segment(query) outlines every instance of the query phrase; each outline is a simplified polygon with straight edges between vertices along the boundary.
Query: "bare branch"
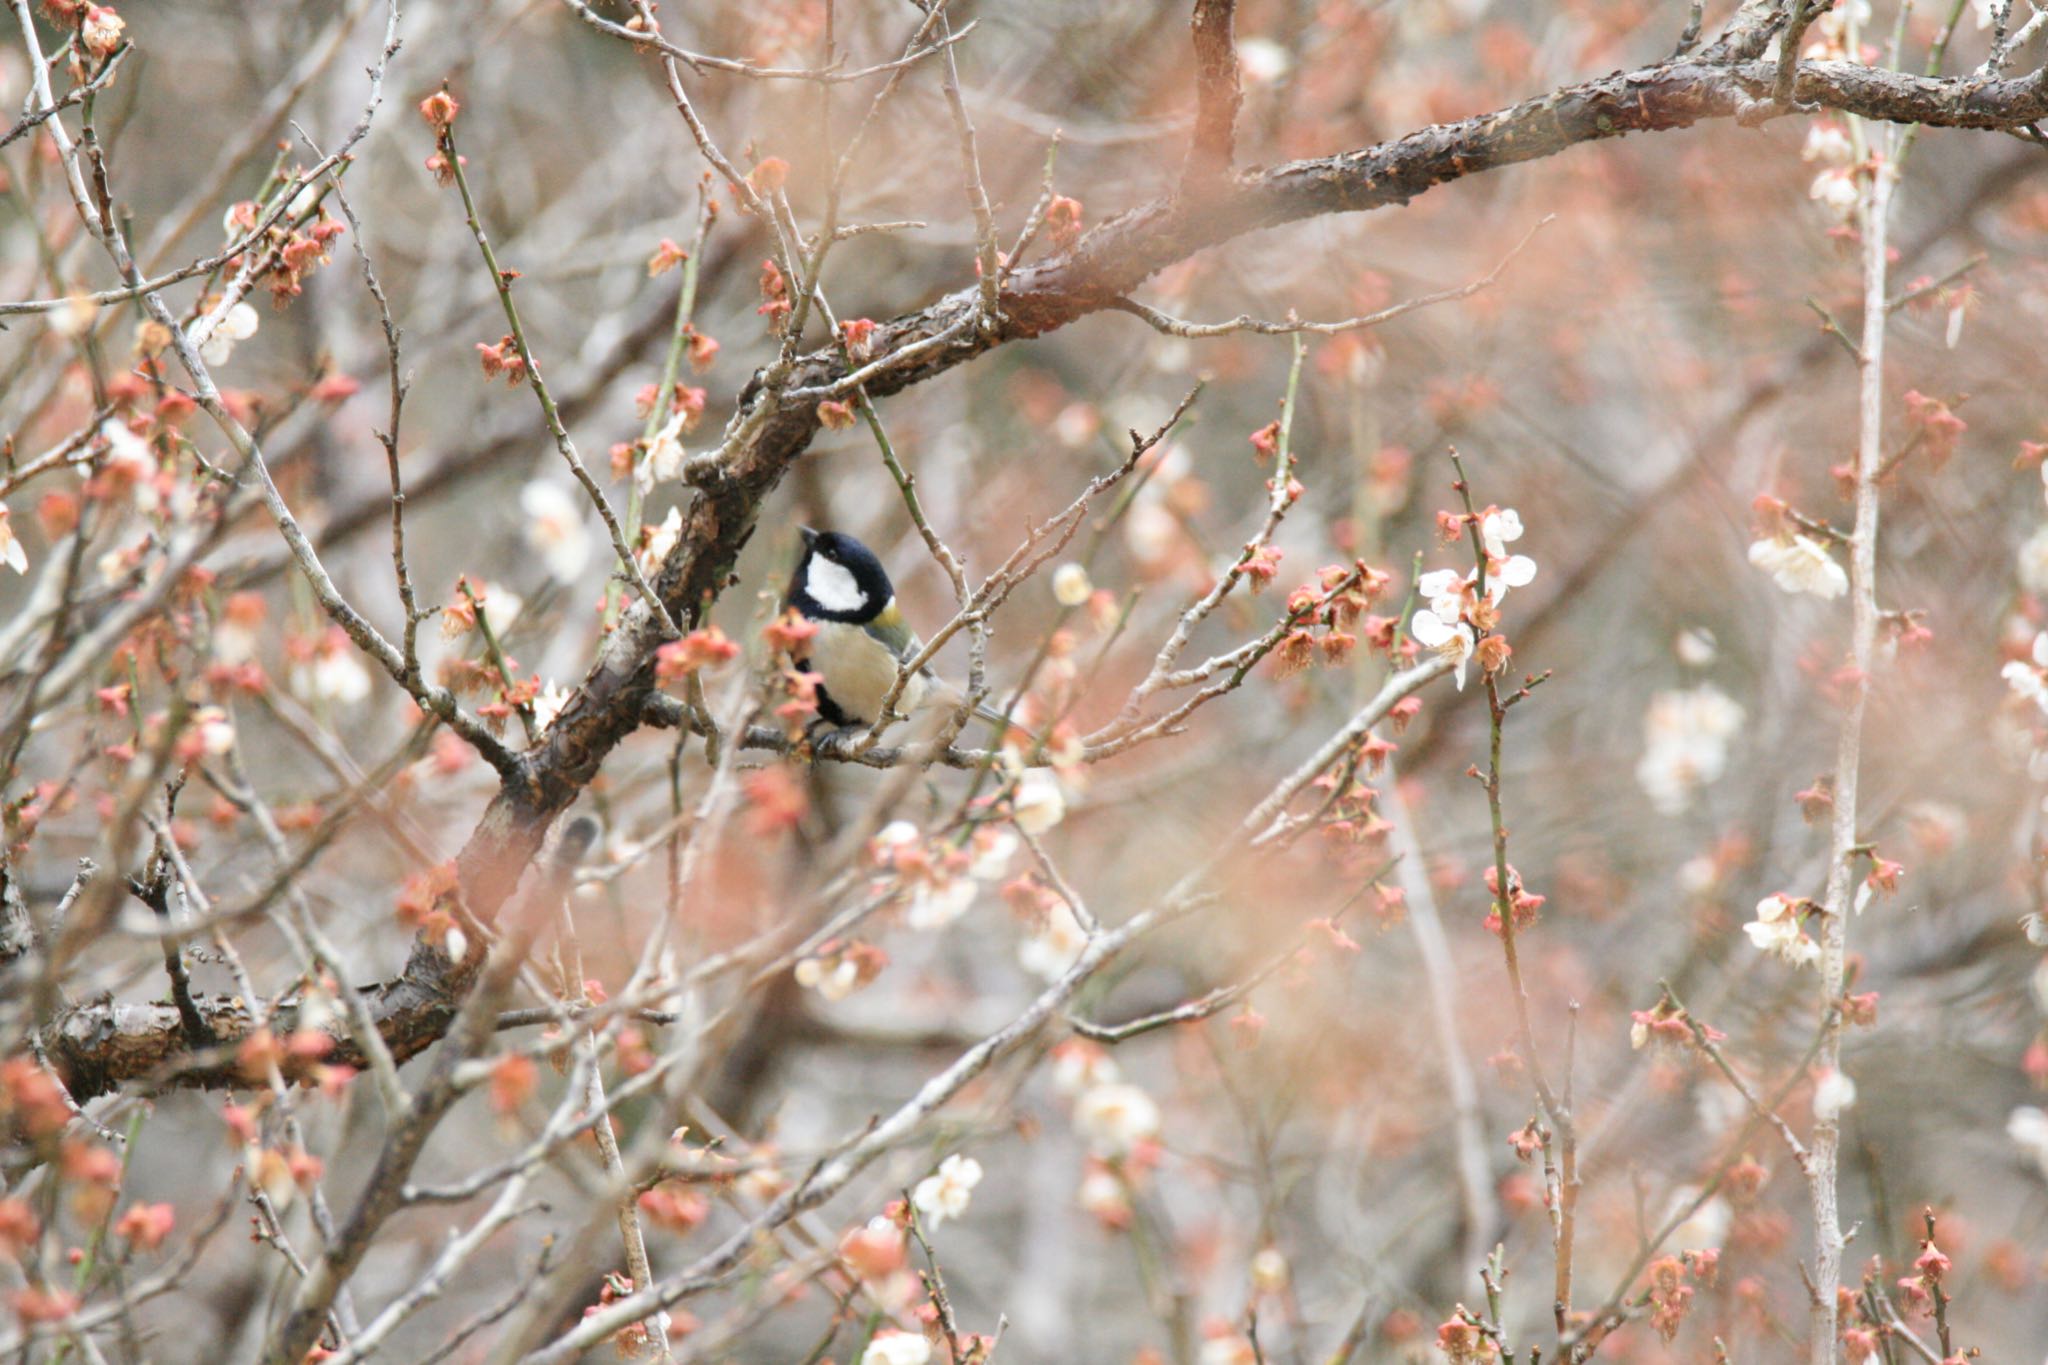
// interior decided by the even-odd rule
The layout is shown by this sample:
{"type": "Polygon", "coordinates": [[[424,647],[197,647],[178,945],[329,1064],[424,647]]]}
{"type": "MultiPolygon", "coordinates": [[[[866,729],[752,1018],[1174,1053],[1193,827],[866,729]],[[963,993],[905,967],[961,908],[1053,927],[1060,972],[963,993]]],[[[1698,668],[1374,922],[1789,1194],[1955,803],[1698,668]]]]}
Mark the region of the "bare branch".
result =
{"type": "Polygon", "coordinates": [[[1198,188],[1202,183],[1229,174],[1234,154],[1236,122],[1243,98],[1234,34],[1235,0],[1196,0],[1191,21],[1191,33],[1196,69],[1197,115],[1183,178],[1184,193],[1198,188]]]}

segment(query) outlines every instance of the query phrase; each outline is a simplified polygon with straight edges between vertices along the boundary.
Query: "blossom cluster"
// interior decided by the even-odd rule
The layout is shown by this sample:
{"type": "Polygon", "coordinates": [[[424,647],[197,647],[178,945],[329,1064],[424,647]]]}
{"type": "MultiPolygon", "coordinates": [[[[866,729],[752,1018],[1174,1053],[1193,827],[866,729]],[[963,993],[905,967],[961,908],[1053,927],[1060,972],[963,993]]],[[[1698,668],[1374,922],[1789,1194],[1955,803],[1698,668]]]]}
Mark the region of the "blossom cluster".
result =
{"type": "MultiPolygon", "coordinates": [[[[1463,573],[1449,569],[1427,572],[1418,579],[1417,590],[1426,603],[1409,624],[1415,643],[1455,660],[1455,682],[1462,691],[1469,662],[1477,650],[1488,675],[1502,671],[1510,654],[1505,639],[1496,633],[1500,605],[1511,589],[1528,585],[1536,576],[1537,564],[1530,556],[1509,552],[1507,546],[1523,537],[1524,527],[1515,509],[1490,508],[1476,516],[1482,563],[1463,573]]],[[[1447,538],[1459,534],[1474,516],[1444,513],[1438,519],[1447,538]]]]}

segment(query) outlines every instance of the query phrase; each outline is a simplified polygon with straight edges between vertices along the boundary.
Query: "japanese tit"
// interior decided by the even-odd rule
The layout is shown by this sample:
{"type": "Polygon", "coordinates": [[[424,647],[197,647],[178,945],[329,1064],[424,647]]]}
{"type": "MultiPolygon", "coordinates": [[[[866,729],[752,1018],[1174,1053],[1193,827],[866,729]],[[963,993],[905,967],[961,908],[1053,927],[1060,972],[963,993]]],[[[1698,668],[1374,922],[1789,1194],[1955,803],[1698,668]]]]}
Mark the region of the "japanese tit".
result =
{"type": "MultiPolygon", "coordinates": [[[[903,663],[923,649],[921,640],[903,619],[888,575],[874,552],[850,535],[801,527],[802,551],[787,591],[785,605],[819,628],[796,665],[822,676],[817,695],[820,717],[837,727],[865,727],[874,723],[903,663]]],[[[964,698],[959,689],[935,676],[927,666],[908,678],[895,709],[906,716],[925,706],[957,706],[964,698]]],[[[1009,724],[1000,713],[977,703],[975,714],[1001,727],[1009,724]]]]}

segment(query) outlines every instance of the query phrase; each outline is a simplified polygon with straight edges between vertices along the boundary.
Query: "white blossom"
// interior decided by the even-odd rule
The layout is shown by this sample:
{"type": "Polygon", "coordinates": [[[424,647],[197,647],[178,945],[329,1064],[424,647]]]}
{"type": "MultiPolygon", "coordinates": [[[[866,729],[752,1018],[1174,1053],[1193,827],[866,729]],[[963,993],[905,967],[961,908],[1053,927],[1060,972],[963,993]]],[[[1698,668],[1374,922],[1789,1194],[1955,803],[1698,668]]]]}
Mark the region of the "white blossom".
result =
{"type": "Polygon", "coordinates": [[[1820,543],[1804,535],[1797,533],[1759,540],[1750,545],[1747,558],[1752,565],[1770,574],[1779,588],[1790,593],[1808,593],[1829,600],[1839,597],[1849,589],[1848,576],[1820,543]]]}
{"type": "Polygon", "coordinates": [[[199,739],[203,751],[210,756],[217,757],[224,755],[233,748],[237,735],[223,708],[216,706],[203,706],[192,714],[191,724],[199,739]]]}
{"type": "Polygon", "coordinates": [[[2001,668],[2001,676],[2016,695],[2033,703],[2044,712],[2048,712],[2048,631],[2035,635],[2030,652],[2031,662],[2020,660],[2010,660],[2001,668]]]}
{"type": "Polygon", "coordinates": [[[1480,519],[1481,540],[1486,553],[1492,559],[1505,559],[1509,557],[1505,545],[1521,538],[1525,529],[1516,509],[1508,508],[1489,512],[1480,519]]]}
{"type": "Polygon", "coordinates": [[[1857,1092],[1854,1082],[1841,1070],[1830,1070],[1823,1073],[1816,1082],[1812,1100],[1812,1107],[1815,1117],[1824,1122],[1833,1120],[1854,1104],[1857,1092]]]}
{"type": "Polygon", "coordinates": [[[1010,863],[1020,845],[1019,837],[1010,829],[982,827],[977,833],[970,847],[971,859],[967,868],[967,876],[978,882],[999,882],[1006,874],[1010,863]]]}
{"type": "Polygon", "coordinates": [[[1120,1069],[1107,1049],[1100,1045],[1084,1039],[1071,1039],[1054,1049],[1052,1078],[1055,1087],[1062,1095],[1077,1096],[1092,1088],[1115,1083],[1121,1079],[1120,1069]]]}
{"type": "Polygon", "coordinates": [[[1796,902],[1780,893],[1765,898],[1758,903],[1755,919],[1743,926],[1754,947],[1777,956],[1795,966],[1809,965],[1819,959],[1820,945],[1802,930],[1794,907],[1796,902]]]}
{"type": "Polygon", "coordinates": [[[1180,521],[1158,496],[1150,496],[1153,485],[1148,484],[1132,503],[1124,521],[1124,535],[1127,547],[1137,563],[1144,566],[1155,566],[1164,562],[1182,542],[1183,532],[1180,521]]]}
{"type": "Polygon", "coordinates": [[[1077,1191],[1077,1203],[1082,1210],[1114,1226],[1120,1226],[1130,1215],[1131,1207],[1125,1182],[1116,1172],[1103,1165],[1091,1163],[1077,1191]]]}
{"type": "Polygon", "coordinates": [[[2011,1111],[2006,1128],[2008,1136],[2040,1167],[2044,1178],[2048,1178],[2048,1113],[2034,1106],[2019,1106],[2011,1111]]]}
{"type": "Polygon", "coordinates": [[[660,483],[671,482],[679,478],[686,458],[686,453],[680,441],[680,435],[687,413],[679,411],[657,432],[634,472],[636,484],[643,495],[650,493],[660,483]]]}
{"type": "Polygon", "coordinates": [[[568,689],[550,679],[533,699],[532,706],[536,732],[543,732],[552,726],[571,695],[568,689]]]}
{"type": "Polygon", "coordinates": [[[1846,0],[1819,16],[1814,25],[1824,38],[1838,44],[1843,42],[1852,21],[1859,29],[1870,22],[1872,11],[1869,0],[1846,0]]]}
{"type": "Polygon", "coordinates": [[[523,610],[524,599],[509,588],[495,582],[486,582],[478,590],[478,596],[485,606],[488,620],[494,632],[501,637],[523,610]]]}
{"type": "Polygon", "coordinates": [[[1745,717],[1741,706],[1709,683],[1696,688],[1661,692],[1653,697],[1644,721],[1645,747],[1636,769],[1637,780],[1660,813],[1672,816],[1683,812],[1696,792],[1718,780],[1726,770],[1729,741],[1740,731],[1745,717]]]}
{"type": "Polygon", "coordinates": [[[1837,220],[1846,221],[1857,205],[1860,194],[1853,171],[1844,167],[1835,167],[1823,171],[1815,178],[1809,189],[1809,197],[1831,213],[1837,220]]]}
{"type": "Polygon", "coordinates": [[[1809,128],[1801,153],[1802,159],[1829,167],[1847,167],[1854,159],[1853,144],[1842,125],[1832,120],[1816,120],[1809,128]]]}
{"type": "Polygon", "coordinates": [[[638,553],[637,561],[643,573],[652,578],[681,537],[681,508],[672,506],[661,523],[648,532],[646,541],[638,553]]]}
{"type": "MultiPolygon", "coordinates": [[[[1682,1250],[1703,1250],[1719,1248],[1724,1245],[1733,1221],[1733,1210],[1725,1199],[1715,1195],[1704,1202],[1688,1217],[1674,1228],[1666,1240],[1669,1246],[1682,1250]]],[[[1670,1211],[1675,1214],[1689,1207],[1698,1199],[1700,1191],[1694,1187],[1680,1187],[1672,1197],[1670,1211]]]]}
{"type": "Polygon", "coordinates": [[[1471,627],[1462,623],[1447,623],[1435,610],[1425,609],[1417,612],[1409,631],[1418,644],[1455,660],[1455,684],[1460,691],[1465,684],[1467,667],[1476,644],[1476,637],[1471,627]]]}
{"type": "Polygon", "coordinates": [[[1051,585],[1055,599],[1061,606],[1076,607],[1086,604],[1094,590],[1086,568],[1077,562],[1068,562],[1059,566],[1052,576],[1051,585]]]}
{"type": "Polygon", "coordinates": [[[905,921],[909,928],[920,931],[932,931],[943,928],[962,916],[974,901],[978,888],[974,881],[964,876],[937,883],[921,880],[913,886],[905,921]]]}
{"type": "Polygon", "coordinates": [[[101,460],[101,470],[114,485],[127,488],[135,509],[146,513],[158,511],[161,503],[158,481],[161,464],[154,449],[119,418],[110,417],[101,424],[98,435],[105,444],[101,460]]]}
{"type": "Polygon", "coordinates": [[[1198,1365],[1257,1365],[1258,1353],[1246,1338],[1235,1332],[1224,1332],[1204,1340],[1198,1359],[1198,1365]]]}
{"type": "Polygon", "coordinates": [[[931,1346],[923,1335],[888,1329],[877,1333],[868,1343],[860,1358],[859,1365],[928,1365],[931,1359],[931,1346]]]}
{"type": "Polygon", "coordinates": [[[859,985],[858,964],[849,957],[843,956],[829,961],[813,957],[803,958],[794,967],[794,977],[799,985],[814,990],[827,1001],[837,1002],[849,996],[859,985]]]}
{"type": "Polygon", "coordinates": [[[1712,664],[1717,655],[1718,644],[1713,632],[1703,627],[1694,627],[1681,631],[1674,640],[1674,652],[1682,663],[1692,668],[1704,668],[1712,664]]]}
{"type": "Polygon", "coordinates": [[[229,359],[236,344],[255,335],[260,325],[260,315],[252,305],[244,301],[234,304],[217,317],[211,311],[195,321],[188,332],[188,338],[199,347],[202,360],[211,367],[223,364],[229,359]]]}
{"type": "Polygon", "coordinates": [[[1292,66],[1292,56],[1284,45],[1267,38],[1251,36],[1240,39],[1237,45],[1240,68],[1247,82],[1256,85],[1269,84],[1285,76],[1292,66]]]}
{"type": "Polygon", "coordinates": [[[75,294],[66,297],[62,305],[50,314],[51,330],[60,337],[74,339],[85,335],[93,325],[101,306],[89,295],[75,294]]]}
{"type": "Polygon", "coordinates": [[[1090,936],[1064,901],[1054,901],[1047,910],[1045,923],[1020,946],[1019,960],[1024,969],[1050,982],[1061,978],[1086,949],[1090,936]]]}
{"type": "Polygon", "coordinates": [[[1057,777],[1048,769],[1036,768],[1025,771],[1018,779],[1011,798],[1012,817],[1019,829],[1034,837],[1042,835],[1060,823],[1066,813],[1065,799],[1057,777]]]}
{"type": "Polygon", "coordinates": [[[2044,524],[2023,543],[2018,552],[2016,571],[2021,585],[2028,592],[2037,596],[2048,595],[2048,524],[2044,524]]]}
{"type": "Polygon", "coordinates": [[[10,513],[4,502],[0,502],[0,561],[19,574],[26,574],[27,560],[25,552],[20,542],[13,532],[10,519],[10,513]]]}
{"type": "Polygon", "coordinates": [[[566,488],[552,481],[540,479],[528,483],[521,489],[521,507],[527,519],[524,534],[527,544],[543,558],[552,576],[560,583],[574,582],[588,562],[591,548],[584,518],[584,509],[566,488]]]}
{"type": "Polygon", "coordinates": [[[1160,1127],[1160,1111],[1155,1101],[1142,1089],[1124,1082],[1095,1086],[1083,1094],[1076,1106],[1074,1120],[1076,1129],[1094,1155],[1107,1159],[1127,1157],[1139,1144],[1156,1136],[1160,1127]]]}
{"type": "Polygon", "coordinates": [[[353,706],[369,696],[372,686],[371,676],[353,649],[345,642],[333,644],[322,643],[309,661],[294,668],[292,674],[292,690],[302,698],[343,706],[353,706]]]}
{"type": "Polygon", "coordinates": [[[919,1182],[912,1192],[912,1203],[923,1218],[927,1229],[935,1229],[948,1219],[960,1217],[968,1208],[973,1190],[982,1178],[983,1168],[973,1157],[955,1154],[947,1157],[940,1165],[937,1172],[919,1182]]]}

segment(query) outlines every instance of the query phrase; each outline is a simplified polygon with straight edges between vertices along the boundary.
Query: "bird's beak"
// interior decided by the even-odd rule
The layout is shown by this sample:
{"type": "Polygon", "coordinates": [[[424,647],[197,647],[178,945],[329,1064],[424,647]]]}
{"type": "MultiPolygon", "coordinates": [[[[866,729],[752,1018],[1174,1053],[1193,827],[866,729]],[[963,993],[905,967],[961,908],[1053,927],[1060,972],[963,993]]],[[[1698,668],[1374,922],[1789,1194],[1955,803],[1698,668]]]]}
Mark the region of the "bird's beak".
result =
{"type": "Polygon", "coordinates": [[[806,548],[810,547],[820,535],[814,528],[799,524],[798,529],[806,548]]]}

